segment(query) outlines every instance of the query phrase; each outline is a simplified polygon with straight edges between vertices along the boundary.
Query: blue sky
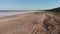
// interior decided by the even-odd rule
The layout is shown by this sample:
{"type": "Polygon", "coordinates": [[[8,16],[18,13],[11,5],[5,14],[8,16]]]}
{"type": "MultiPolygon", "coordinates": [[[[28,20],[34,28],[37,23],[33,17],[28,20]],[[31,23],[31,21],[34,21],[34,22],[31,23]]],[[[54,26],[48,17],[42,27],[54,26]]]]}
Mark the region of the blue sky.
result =
{"type": "Polygon", "coordinates": [[[60,0],[0,0],[0,10],[38,10],[49,9],[57,7],[60,7],[60,0]]]}

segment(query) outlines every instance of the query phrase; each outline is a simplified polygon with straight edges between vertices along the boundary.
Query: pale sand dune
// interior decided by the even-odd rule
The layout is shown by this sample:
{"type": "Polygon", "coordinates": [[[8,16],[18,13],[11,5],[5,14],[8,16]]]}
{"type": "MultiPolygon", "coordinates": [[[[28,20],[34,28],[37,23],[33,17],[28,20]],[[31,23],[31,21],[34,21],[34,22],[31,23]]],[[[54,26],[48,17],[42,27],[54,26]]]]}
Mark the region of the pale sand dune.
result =
{"type": "Polygon", "coordinates": [[[60,31],[60,27],[59,29],[60,25],[57,24],[60,24],[59,21],[60,23],[60,17],[58,17],[50,13],[51,14],[46,13],[40,14],[36,14],[30,13],[32,14],[27,14],[15,15],[17,16],[13,15],[15,16],[11,16],[7,18],[2,19],[4,18],[0,19],[0,34],[47,34],[48,33],[49,34],[51,31],[51,34],[58,34],[60,31]],[[48,29],[44,28],[47,26],[48,29]],[[51,30],[48,28],[53,28],[51,30]],[[50,24],[50,25],[49,26],[49,24],[50,24]],[[51,25],[53,26],[50,26],[51,25]],[[47,31],[48,30],[50,31],[47,31]]]}

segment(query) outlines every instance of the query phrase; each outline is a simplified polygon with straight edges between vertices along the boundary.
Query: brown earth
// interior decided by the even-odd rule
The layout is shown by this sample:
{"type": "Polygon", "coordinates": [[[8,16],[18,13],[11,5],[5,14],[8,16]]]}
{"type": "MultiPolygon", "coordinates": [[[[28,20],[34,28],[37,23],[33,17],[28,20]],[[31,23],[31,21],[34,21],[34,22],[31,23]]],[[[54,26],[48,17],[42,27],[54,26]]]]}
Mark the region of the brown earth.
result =
{"type": "Polygon", "coordinates": [[[3,18],[0,19],[0,34],[60,34],[60,17],[57,16],[51,13],[40,13],[36,14],[30,13],[32,14],[25,14],[13,16],[9,17],[3,18]]]}

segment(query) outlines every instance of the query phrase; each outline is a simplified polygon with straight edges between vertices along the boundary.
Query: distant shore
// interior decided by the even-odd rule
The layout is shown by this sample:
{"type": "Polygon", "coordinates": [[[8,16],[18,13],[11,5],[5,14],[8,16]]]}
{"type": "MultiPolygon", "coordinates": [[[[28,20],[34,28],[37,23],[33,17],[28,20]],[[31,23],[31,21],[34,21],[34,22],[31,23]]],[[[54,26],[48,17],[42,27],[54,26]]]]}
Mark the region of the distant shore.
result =
{"type": "Polygon", "coordinates": [[[37,12],[41,12],[39,11],[30,11],[26,12],[28,11],[24,12],[14,12],[10,11],[12,12],[0,12],[0,17],[10,16],[20,14],[30,13],[37,12]]]}

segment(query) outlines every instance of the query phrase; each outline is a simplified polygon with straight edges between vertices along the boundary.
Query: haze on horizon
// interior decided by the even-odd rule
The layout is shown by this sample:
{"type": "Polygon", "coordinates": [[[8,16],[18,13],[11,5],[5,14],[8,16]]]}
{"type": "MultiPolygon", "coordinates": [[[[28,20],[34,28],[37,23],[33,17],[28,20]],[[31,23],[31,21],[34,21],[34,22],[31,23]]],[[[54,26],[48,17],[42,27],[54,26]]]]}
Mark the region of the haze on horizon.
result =
{"type": "Polygon", "coordinates": [[[0,0],[0,10],[39,10],[50,9],[58,7],[60,7],[60,0],[0,0]]]}

